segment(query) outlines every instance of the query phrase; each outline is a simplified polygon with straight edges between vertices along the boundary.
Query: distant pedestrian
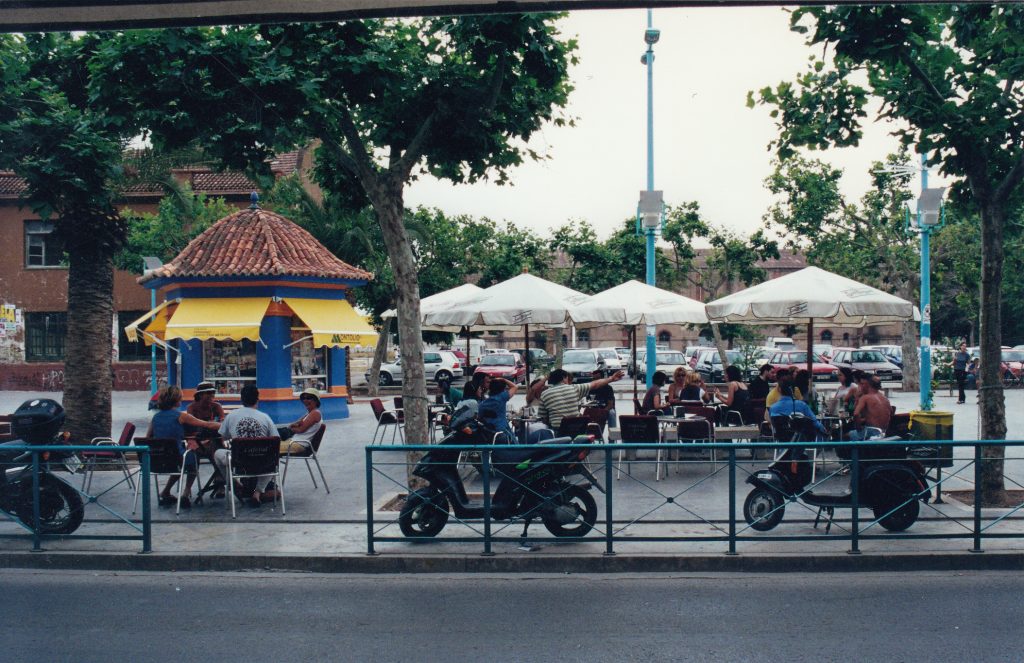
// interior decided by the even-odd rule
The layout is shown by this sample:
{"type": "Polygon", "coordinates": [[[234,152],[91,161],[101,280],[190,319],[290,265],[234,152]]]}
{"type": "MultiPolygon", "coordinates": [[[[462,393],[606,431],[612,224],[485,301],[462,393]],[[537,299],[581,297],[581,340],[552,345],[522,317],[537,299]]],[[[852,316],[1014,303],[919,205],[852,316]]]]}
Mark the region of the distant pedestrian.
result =
{"type": "Polygon", "coordinates": [[[963,404],[967,401],[965,392],[967,371],[968,365],[971,361],[971,357],[967,350],[967,346],[966,342],[961,342],[958,351],[954,355],[951,363],[958,389],[958,399],[957,404],[963,404]]]}

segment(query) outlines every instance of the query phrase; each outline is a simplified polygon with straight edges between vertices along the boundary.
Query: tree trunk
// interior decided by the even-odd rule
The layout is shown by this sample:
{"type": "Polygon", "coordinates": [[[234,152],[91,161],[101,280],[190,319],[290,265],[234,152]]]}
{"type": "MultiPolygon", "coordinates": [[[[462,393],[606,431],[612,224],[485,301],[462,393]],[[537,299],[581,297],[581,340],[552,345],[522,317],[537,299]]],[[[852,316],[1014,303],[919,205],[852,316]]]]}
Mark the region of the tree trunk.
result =
{"type": "Polygon", "coordinates": [[[902,322],[902,341],[903,363],[902,369],[903,377],[903,390],[908,391],[915,391],[920,389],[920,364],[917,351],[919,334],[919,323],[912,320],[902,322]]]}
{"type": "MultiPolygon", "coordinates": [[[[1005,213],[1004,205],[987,202],[981,206],[982,244],[981,278],[980,335],[979,419],[981,426],[981,440],[1003,440],[1006,434],[1005,404],[1000,370],[1001,358],[1001,282],[1004,256],[1003,249],[1003,224],[1005,213]]],[[[1002,505],[1005,499],[1003,470],[1005,451],[1003,447],[989,446],[982,449],[983,461],[981,478],[983,503],[991,505],[1002,505]]]]}
{"type": "Polygon", "coordinates": [[[392,326],[392,319],[390,318],[384,320],[378,339],[369,372],[368,394],[374,398],[379,395],[379,378],[381,365],[386,357],[392,326]]]}
{"type": "MultiPolygon", "coordinates": [[[[65,372],[63,405],[67,409],[66,422],[73,444],[88,444],[94,437],[110,437],[112,433],[112,345],[111,330],[114,312],[113,297],[114,274],[112,256],[102,243],[82,241],[69,251],[67,333],[65,341],[65,372]]],[[[80,220],[81,225],[87,225],[86,220],[80,220]]]]}
{"type": "Polygon", "coordinates": [[[723,376],[725,370],[729,365],[726,346],[717,323],[709,323],[713,334],[715,345],[720,355],[722,362],[723,376]]]}
{"type": "Polygon", "coordinates": [[[402,358],[403,377],[402,382],[406,442],[410,444],[428,444],[428,399],[426,387],[420,318],[420,303],[417,266],[410,241],[404,225],[403,182],[391,175],[378,176],[375,186],[367,188],[381,227],[385,245],[395,278],[399,342],[402,358]]]}

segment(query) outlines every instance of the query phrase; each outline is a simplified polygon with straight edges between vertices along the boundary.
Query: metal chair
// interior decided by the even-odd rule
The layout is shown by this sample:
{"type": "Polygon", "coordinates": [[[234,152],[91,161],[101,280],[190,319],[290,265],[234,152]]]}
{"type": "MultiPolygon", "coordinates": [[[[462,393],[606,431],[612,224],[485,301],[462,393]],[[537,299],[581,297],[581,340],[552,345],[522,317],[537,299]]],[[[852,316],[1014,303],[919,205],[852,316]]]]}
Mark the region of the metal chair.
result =
{"type": "Polygon", "coordinates": [[[314,490],[318,488],[317,483],[310,467],[310,460],[315,463],[326,491],[329,495],[330,491],[317,455],[326,430],[326,425],[322,423],[320,427],[309,441],[309,446],[288,441],[282,442],[282,446],[286,446],[286,452],[283,456],[284,470],[281,483],[282,487],[286,482],[289,464],[292,459],[304,461],[314,486],[314,490]]]}
{"type": "MultiPolygon", "coordinates": [[[[659,422],[656,416],[648,415],[624,415],[618,418],[621,435],[621,444],[655,443],[660,442],[660,431],[659,422]]],[[[620,448],[618,454],[616,480],[621,477],[621,468],[625,449],[620,448]]],[[[634,459],[627,458],[627,474],[631,474],[631,464],[634,459]]],[[[658,459],[660,463],[660,450],[658,459]]]]}
{"type": "MultiPolygon", "coordinates": [[[[286,515],[284,486],[280,474],[280,437],[247,438],[235,438],[231,440],[228,451],[229,455],[227,483],[230,491],[232,518],[236,518],[236,511],[234,481],[238,479],[255,478],[272,475],[281,496],[282,515],[286,515]]],[[[275,495],[274,504],[276,508],[277,499],[275,495]]]]}
{"type": "Polygon", "coordinates": [[[397,410],[386,410],[381,399],[372,399],[370,402],[371,408],[377,421],[377,424],[371,444],[383,444],[385,434],[388,427],[393,427],[392,440],[393,445],[396,435],[400,437],[403,443],[405,439],[403,425],[405,420],[397,410]],[[378,441],[378,432],[381,438],[378,441]]]}
{"type": "MultiPolygon", "coordinates": [[[[155,438],[141,437],[134,440],[135,446],[149,446],[150,473],[153,478],[156,495],[160,494],[158,476],[178,476],[178,493],[176,503],[176,515],[180,514],[181,500],[185,483],[185,461],[190,453],[195,455],[195,451],[187,448],[183,455],[179,451],[177,439],[169,438],[155,438]]],[[[135,485],[132,513],[136,512],[137,505],[140,492],[143,487],[141,479],[135,485]]]]}
{"type": "Polygon", "coordinates": [[[132,422],[126,422],[118,441],[114,442],[112,438],[96,437],[90,443],[98,449],[79,452],[79,456],[83,462],[83,472],[82,491],[88,493],[90,489],[95,469],[99,467],[114,467],[121,471],[130,489],[135,490],[135,482],[132,472],[127,463],[124,453],[102,449],[102,447],[130,447],[136,428],[132,422]]]}
{"type": "MultiPolygon", "coordinates": [[[[676,432],[678,442],[703,442],[714,443],[715,439],[713,421],[705,418],[685,421],[680,423],[676,432]]],[[[715,448],[710,448],[710,455],[713,471],[717,465],[717,457],[715,448]]]]}

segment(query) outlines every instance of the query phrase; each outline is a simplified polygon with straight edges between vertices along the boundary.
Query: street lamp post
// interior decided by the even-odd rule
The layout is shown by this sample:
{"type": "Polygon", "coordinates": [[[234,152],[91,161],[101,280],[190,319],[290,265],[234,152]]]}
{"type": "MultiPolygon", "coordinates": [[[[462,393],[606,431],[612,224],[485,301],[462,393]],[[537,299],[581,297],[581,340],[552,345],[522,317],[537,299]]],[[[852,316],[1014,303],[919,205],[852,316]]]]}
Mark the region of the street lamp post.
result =
{"type": "MultiPolygon", "coordinates": [[[[646,241],[646,283],[652,286],[656,285],[655,239],[662,222],[663,210],[663,202],[662,191],[654,191],[653,84],[653,67],[654,57],[653,46],[660,40],[660,31],[653,28],[653,10],[647,9],[647,28],[643,36],[648,48],[640,59],[647,69],[647,189],[641,193],[638,209],[638,226],[642,226],[646,241]]],[[[650,388],[656,365],[656,342],[654,325],[646,325],[646,364],[645,377],[646,386],[650,388]]]]}
{"type": "MultiPolygon", "coordinates": [[[[151,361],[150,380],[151,396],[155,394],[158,390],[157,367],[157,346],[154,342],[151,346],[151,361]]],[[[162,266],[162,260],[156,257],[146,255],[143,259],[143,269],[144,273],[157,269],[162,266]]],[[[151,310],[156,308],[156,289],[151,289],[151,310]]]]}

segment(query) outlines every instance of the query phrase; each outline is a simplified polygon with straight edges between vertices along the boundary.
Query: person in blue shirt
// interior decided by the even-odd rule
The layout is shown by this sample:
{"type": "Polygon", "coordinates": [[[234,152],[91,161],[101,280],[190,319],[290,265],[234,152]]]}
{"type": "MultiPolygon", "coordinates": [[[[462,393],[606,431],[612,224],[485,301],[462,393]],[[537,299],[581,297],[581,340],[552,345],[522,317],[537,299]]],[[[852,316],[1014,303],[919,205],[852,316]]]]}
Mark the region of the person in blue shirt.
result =
{"type": "Polygon", "coordinates": [[[517,385],[510,381],[495,377],[491,380],[488,390],[488,397],[481,401],[479,405],[479,419],[490,428],[498,432],[503,432],[507,434],[509,443],[515,441],[516,437],[513,432],[507,418],[507,408],[509,400],[516,394],[517,385]]]}
{"type": "Polygon", "coordinates": [[[781,396],[769,409],[769,413],[771,417],[782,416],[791,416],[795,414],[801,415],[813,423],[816,430],[822,434],[826,433],[825,429],[806,402],[793,398],[793,386],[789,383],[782,383],[780,386],[781,396]]]}

